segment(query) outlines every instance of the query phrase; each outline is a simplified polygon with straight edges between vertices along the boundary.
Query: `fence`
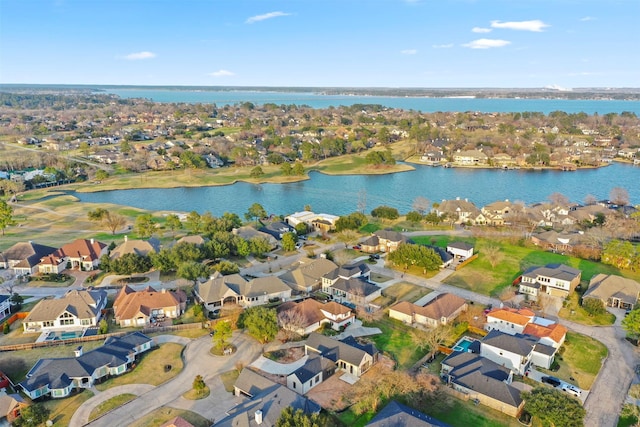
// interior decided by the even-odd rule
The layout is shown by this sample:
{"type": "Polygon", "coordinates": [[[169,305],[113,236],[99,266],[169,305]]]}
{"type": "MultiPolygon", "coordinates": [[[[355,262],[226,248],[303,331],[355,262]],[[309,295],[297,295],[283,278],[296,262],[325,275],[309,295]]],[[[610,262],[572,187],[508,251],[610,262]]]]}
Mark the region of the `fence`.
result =
{"type": "Polygon", "coordinates": [[[3,323],[9,323],[10,325],[14,323],[17,320],[26,318],[29,314],[29,312],[18,312],[16,313],[15,313],[4,321],[3,323]]]}
{"type": "Polygon", "coordinates": [[[456,271],[460,269],[469,263],[478,258],[478,254],[475,254],[473,255],[461,263],[455,266],[455,269],[456,271]]]}

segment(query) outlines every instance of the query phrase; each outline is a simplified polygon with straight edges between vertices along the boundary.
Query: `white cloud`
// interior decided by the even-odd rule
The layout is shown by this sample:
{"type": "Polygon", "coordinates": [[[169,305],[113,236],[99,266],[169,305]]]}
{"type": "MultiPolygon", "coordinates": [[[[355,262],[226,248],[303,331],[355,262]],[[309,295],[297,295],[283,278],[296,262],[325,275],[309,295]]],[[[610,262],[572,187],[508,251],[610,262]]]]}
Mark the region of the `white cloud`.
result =
{"type": "Polygon", "coordinates": [[[447,44],[433,45],[431,46],[436,49],[441,49],[452,48],[454,45],[451,43],[447,44]]]}
{"type": "Polygon", "coordinates": [[[572,88],[567,88],[556,84],[551,84],[553,85],[549,85],[545,86],[545,89],[549,89],[554,90],[566,92],[568,91],[572,91],[572,88]]]}
{"type": "Polygon", "coordinates": [[[141,51],[143,52],[138,52],[129,54],[125,56],[124,55],[124,59],[131,60],[138,60],[151,59],[156,57],[156,54],[152,52],[146,51],[141,51]]]}
{"type": "Polygon", "coordinates": [[[248,18],[246,21],[247,24],[250,24],[278,17],[287,16],[292,15],[289,13],[282,12],[280,11],[275,11],[277,12],[272,12],[260,15],[253,16],[248,18]]]}
{"type": "Polygon", "coordinates": [[[207,74],[212,77],[222,77],[233,76],[236,74],[232,72],[227,70],[221,69],[220,70],[207,74]]]}
{"type": "Polygon", "coordinates": [[[406,55],[413,55],[417,54],[418,51],[415,49],[404,49],[406,50],[401,50],[400,53],[406,55]]]}
{"type": "Polygon", "coordinates": [[[492,31],[493,30],[489,28],[477,27],[473,27],[471,31],[475,33],[488,33],[492,31]]]}
{"type": "Polygon", "coordinates": [[[473,49],[487,49],[492,48],[503,47],[508,45],[512,42],[506,40],[496,39],[482,39],[478,39],[468,43],[461,45],[473,49]]]}
{"type": "Polygon", "coordinates": [[[580,21],[584,21],[583,22],[595,20],[595,18],[590,16],[586,16],[582,18],[581,17],[580,21]]]}
{"type": "Polygon", "coordinates": [[[530,20],[528,21],[513,21],[509,22],[491,21],[491,27],[494,28],[506,29],[537,32],[542,32],[545,28],[551,26],[539,20],[530,20]]]}

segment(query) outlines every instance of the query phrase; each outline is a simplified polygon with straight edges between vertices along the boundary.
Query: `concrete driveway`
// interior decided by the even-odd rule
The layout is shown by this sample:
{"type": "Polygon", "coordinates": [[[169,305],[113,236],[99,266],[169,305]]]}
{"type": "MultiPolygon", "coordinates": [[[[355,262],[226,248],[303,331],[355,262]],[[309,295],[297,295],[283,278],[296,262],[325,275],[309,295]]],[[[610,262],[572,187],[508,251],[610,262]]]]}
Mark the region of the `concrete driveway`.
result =
{"type": "Polygon", "coordinates": [[[210,354],[211,342],[208,335],[188,342],[183,355],[185,365],[183,371],[175,377],[163,384],[151,388],[147,385],[133,385],[114,388],[98,394],[87,401],[78,409],[71,419],[70,426],[77,427],[86,425],[111,427],[129,424],[160,407],[166,406],[191,410],[210,420],[218,420],[225,416],[226,412],[241,401],[224,390],[219,375],[236,368],[239,364],[247,365],[261,353],[262,347],[258,342],[249,336],[239,332],[234,332],[232,342],[238,350],[231,356],[216,357],[210,354]],[[138,394],[137,398],[119,407],[90,423],[88,421],[89,414],[98,404],[120,393],[138,394]],[[197,375],[202,375],[211,392],[209,397],[196,401],[192,401],[182,398],[182,394],[192,389],[193,378],[197,375]]]}

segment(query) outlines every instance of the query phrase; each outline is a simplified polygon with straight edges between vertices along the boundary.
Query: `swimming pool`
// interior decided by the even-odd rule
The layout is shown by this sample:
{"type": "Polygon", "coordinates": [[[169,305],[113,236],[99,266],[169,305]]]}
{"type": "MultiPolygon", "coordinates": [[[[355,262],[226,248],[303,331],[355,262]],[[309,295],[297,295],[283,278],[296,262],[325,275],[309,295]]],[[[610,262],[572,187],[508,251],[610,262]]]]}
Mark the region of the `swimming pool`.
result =
{"type": "Polygon", "coordinates": [[[84,336],[84,330],[78,331],[54,331],[50,332],[45,339],[45,341],[63,340],[77,338],[84,336]]]}
{"type": "Polygon", "coordinates": [[[453,348],[454,351],[467,352],[471,351],[468,349],[475,340],[471,338],[465,336],[460,339],[453,348]]]}

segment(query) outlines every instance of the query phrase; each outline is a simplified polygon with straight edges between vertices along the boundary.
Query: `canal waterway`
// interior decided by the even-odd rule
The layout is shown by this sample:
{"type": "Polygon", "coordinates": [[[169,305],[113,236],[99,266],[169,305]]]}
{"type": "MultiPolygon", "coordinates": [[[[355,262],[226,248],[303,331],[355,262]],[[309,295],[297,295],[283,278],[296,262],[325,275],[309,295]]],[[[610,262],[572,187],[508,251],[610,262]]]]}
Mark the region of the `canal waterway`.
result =
{"type": "Polygon", "coordinates": [[[360,205],[366,204],[365,212],[369,212],[377,206],[384,205],[395,207],[403,214],[411,210],[413,202],[418,196],[425,197],[433,203],[444,199],[467,198],[479,207],[498,200],[522,201],[529,204],[548,200],[550,193],[561,192],[573,202],[582,203],[587,195],[592,195],[599,199],[606,199],[614,187],[627,189],[632,204],[640,204],[640,166],[615,163],[607,167],[569,172],[550,170],[535,171],[527,170],[512,170],[447,168],[416,165],[414,171],[383,175],[357,175],[333,176],[311,171],[309,180],[284,184],[253,184],[241,182],[224,186],[187,188],[118,190],[90,193],[73,193],[83,202],[105,202],[151,210],[211,212],[216,217],[228,211],[242,216],[253,202],[261,203],[269,213],[284,214],[302,210],[305,205],[310,205],[315,212],[324,212],[341,215],[357,211],[360,205]]]}

